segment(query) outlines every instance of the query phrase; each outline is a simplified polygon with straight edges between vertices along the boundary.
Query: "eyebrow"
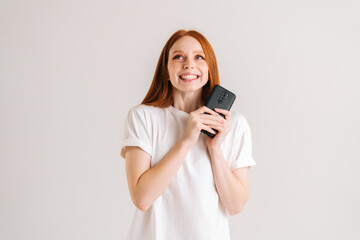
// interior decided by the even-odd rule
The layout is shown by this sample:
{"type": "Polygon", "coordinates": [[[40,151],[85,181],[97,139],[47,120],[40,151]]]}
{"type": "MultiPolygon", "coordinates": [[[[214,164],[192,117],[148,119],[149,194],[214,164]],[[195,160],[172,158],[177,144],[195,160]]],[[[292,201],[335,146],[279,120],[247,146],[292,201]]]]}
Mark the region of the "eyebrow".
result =
{"type": "MultiPolygon", "coordinates": [[[[175,50],[172,54],[179,52],[181,53],[184,51],[179,50],[175,50]]],[[[202,51],[193,51],[193,53],[200,53],[204,54],[204,52],[202,51]]]]}

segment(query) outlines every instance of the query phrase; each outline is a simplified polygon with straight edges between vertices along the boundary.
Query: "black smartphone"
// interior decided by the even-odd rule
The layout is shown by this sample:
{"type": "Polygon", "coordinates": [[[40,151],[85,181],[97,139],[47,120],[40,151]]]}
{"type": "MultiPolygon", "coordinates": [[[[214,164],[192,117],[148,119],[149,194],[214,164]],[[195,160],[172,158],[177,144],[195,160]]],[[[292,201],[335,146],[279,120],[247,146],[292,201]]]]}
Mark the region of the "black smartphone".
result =
{"type": "MultiPolygon", "coordinates": [[[[215,112],[214,108],[218,108],[227,110],[229,111],[235,100],[236,96],[235,94],[230,91],[219,85],[215,85],[212,90],[205,104],[205,106],[206,106],[215,112]]],[[[209,132],[205,130],[200,131],[204,133],[212,138],[216,135],[209,132]]],[[[219,113],[218,114],[224,118],[226,117],[223,114],[219,113]]],[[[216,132],[219,132],[215,129],[212,129],[216,132]]],[[[209,113],[204,113],[207,114],[209,113]]]]}

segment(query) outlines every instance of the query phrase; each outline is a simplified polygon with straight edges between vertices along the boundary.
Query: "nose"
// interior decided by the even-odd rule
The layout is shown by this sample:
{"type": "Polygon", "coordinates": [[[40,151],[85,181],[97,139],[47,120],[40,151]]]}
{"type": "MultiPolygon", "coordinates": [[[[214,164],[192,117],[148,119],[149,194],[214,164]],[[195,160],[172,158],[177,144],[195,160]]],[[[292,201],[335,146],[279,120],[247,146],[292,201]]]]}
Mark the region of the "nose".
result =
{"type": "Polygon", "coordinates": [[[194,68],[194,64],[192,60],[188,58],[184,63],[184,66],[182,66],[186,69],[190,68],[193,69],[194,68]]]}

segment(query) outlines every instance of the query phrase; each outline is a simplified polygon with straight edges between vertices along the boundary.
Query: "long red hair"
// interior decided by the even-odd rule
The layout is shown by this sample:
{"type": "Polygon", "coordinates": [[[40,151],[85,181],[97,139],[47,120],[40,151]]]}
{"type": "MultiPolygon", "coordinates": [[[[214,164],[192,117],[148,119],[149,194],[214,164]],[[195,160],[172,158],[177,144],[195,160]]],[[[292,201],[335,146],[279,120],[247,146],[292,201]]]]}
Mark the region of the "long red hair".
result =
{"type": "Polygon", "coordinates": [[[143,100],[142,104],[155,106],[164,108],[169,106],[173,104],[172,87],[171,82],[167,80],[169,80],[169,75],[167,67],[169,54],[170,49],[175,42],[179,39],[184,36],[189,36],[193,37],[198,40],[202,47],[205,55],[205,60],[208,66],[208,82],[203,86],[201,100],[203,106],[204,104],[214,86],[220,84],[217,62],[216,59],[215,54],[209,42],[203,35],[198,32],[194,30],[178,30],[171,36],[165,45],[163,49],[159,58],[153,79],[150,87],[147,94],[143,100]]]}

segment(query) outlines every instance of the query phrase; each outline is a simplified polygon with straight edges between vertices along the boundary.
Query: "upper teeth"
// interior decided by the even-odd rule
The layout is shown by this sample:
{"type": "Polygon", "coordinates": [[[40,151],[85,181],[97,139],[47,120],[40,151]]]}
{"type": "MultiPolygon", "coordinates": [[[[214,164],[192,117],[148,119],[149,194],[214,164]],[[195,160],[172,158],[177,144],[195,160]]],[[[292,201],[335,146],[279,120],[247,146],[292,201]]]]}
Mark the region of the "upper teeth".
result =
{"type": "Polygon", "coordinates": [[[181,75],[181,78],[186,79],[195,79],[199,76],[195,75],[181,75]]]}

